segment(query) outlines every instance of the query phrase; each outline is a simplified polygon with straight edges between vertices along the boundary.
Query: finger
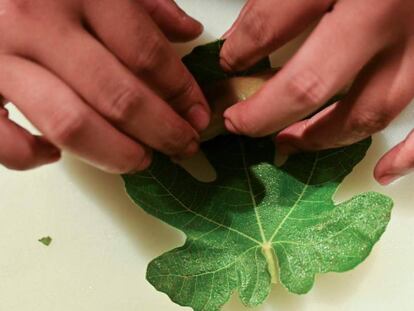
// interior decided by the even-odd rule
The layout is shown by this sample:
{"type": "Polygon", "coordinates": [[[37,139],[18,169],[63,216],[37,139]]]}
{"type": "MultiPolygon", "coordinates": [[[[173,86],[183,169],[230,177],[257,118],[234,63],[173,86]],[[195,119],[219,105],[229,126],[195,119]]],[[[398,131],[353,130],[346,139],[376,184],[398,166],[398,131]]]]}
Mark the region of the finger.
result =
{"type": "Polygon", "coordinates": [[[0,92],[10,99],[29,120],[56,146],[74,153],[93,165],[112,173],[124,173],[144,169],[150,164],[150,153],[126,136],[119,132],[90,108],[69,88],[60,80],[48,71],[36,64],[18,57],[2,55],[0,59],[0,92]]]}
{"type": "Polygon", "coordinates": [[[27,170],[57,161],[60,157],[60,150],[54,146],[42,137],[34,136],[27,131],[11,121],[4,115],[0,115],[0,137],[2,138],[0,144],[0,162],[9,169],[20,170],[27,170]]]}
{"type": "Polygon", "coordinates": [[[408,104],[414,96],[414,91],[412,84],[414,77],[414,59],[410,56],[414,51],[409,45],[403,45],[390,51],[384,52],[366,67],[355,82],[349,94],[343,101],[307,120],[287,128],[278,135],[277,142],[281,153],[291,153],[296,150],[307,150],[311,151],[345,146],[360,141],[385,128],[408,104]]]}
{"type": "Polygon", "coordinates": [[[244,19],[245,16],[254,4],[254,1],[250,1],[248,0],[245,4],[234,22],[228,30],[223,34],[222,39],[226,39],[232,35],[235,29],[237,29],[240,24],[244,19]]]}
{"type": "Polygon", "coordinates": [[[152,148],[171,156],[179,156],[186,157],[196,152],[198,147],[198,133],[168,105],[138,79],[95,39],[83,30],[75,28],[67,33],[64,39],[52,31],[49,36],[41,45],[35,45],[31,57],[53,70],[73,89],[77,91],[94,109],[118,128],[133,138],[152,148]],[[59,43],[55,45],[54,53],[50,53],[48,46],[52,46],[53,41],[59,43]],[[68,61],[67,51],[71,51],[68,61]]]}
{"type": "Polygon", "coordinates": [[[231,71],[239,71],[248,68],[298,35],[303,31],[315,20],[323,15],[330,7],[334,2],[334,0],[321,0],[313,1],[293,0],[289,1],[265,0],[250,0],[246,5],[240,16],[229,32],[225,36],[227,40],[224,44],[221,53],[221,63],[224,69],[231,71]]]}
{"type": "Polygon", "coordinates": [[[202,33],[203,29],[202,24],[187,14],[172,0],[141,0],[139,3],[145,8],[148,13],[160,28],[170,41],[177,42],[184,42],[195,39],[197,37],[202,33]]]}
{"type": "Polygon", "coordinates": [[[251,98],[228,109],[225,113],[226,125],[229,131],[252,136],[264,136],[278,131],[294,122],[304,118],[318,109],[335,94],[346,86],[357,74],[389,41],[389,34],[380,27],[372,27],[373,22],[358,12],[366,7],[361,5],[367,3],[354,0],[340,2],[332,12],[325,16],[307,41],[285,67],[256,94],[251,98]]]}
{"type": "Polygon", "coordinates": [[[387,185],[407,174],[414,170],[414,130],[403,142],[399,144],[390,151],[385,155],[380,160],[376,167],[374,171],[374,175],[377,181],[383,185],[387,185]]]}
{"type": "Polygon", "coordinates": [[[154,23],[144,10],[139,6],[137,2],[125,0],[118,1],[115,6],[112,0],[97,1],[87,1],[86,8],[87,19],[90,26],[107,48],[120,58],[124,64],[150,86],[197,130],[202,131],[209,125],[209,109],[201,90],[192,76],[185,67],[167,40],[159,31],[154,23]]]}

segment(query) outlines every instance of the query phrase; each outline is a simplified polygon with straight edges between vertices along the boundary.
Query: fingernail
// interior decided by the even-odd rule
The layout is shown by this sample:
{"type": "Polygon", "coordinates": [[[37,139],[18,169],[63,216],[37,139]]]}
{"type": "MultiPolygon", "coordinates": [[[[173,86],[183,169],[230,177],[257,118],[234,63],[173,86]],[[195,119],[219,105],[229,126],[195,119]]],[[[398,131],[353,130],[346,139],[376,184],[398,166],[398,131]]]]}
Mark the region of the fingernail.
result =
{"type": "Polygon", "coordinates": [[[142,156],[141,160],[136,167],[136,168],[127,173],[127,175],[134,175],[141,172],[145,171],[151,165],[153,157],[153,153],[151,149],[147,148],[144,148],[145,152],[142,156]]]}
{"type": "Polygon", "coordinates": [[[61,155],[61,151],[57,149],[53,150],[49,153],[50,160],[51,159],[60,159],[61,155]]]}
{"type": "Polygon", "coordinates": [[[385,186],[390,184],[396,181],[402,177],[402,175],[396,174],[387,174],[389,175],[385,175],[379,178],[379,180],[378,180],[380,184],[385,186]]]}
{"type": "Polygon", "coordinates": [[[296,147],[290,144],[286,143],[280,143],[282,144],[277,144],[277,153],[284,156],[289,156],[297,153],[301,151],[296,147]]]}
{"type": "Polygon", "coordinates": [[[61,157],[61,151],[59,150],[48,150],[46,149],[42,152],[46,152],[44,154],[44,158],[42,158],[42,162],[50,164],[59,161],[61,157]]]}
{"type": "Polygon", "coordinates": [[[191,18],[195,24],[196,24],[198,29],[197,30],[197,31],[200,35],[204,30],[204,25],[200,22],[199,21],[194,19],[195,18],[191,18]]]}
{"type": "Polygon", "coordinates": [[[42,137],[38,137],[38,141],[41,145],[43,155],[52,161],[58,160],[61,156],[61,150],[42,137]]]}
{"type": "Polygon", "coordinates": [[[131,171],[126,174],[128,175],[135,175],[144,171],[149,167],[151,162],[150,157],[145,157],[145,158],[140,164],[138,168],[131,171]]]}
{"type": "Polygon", "coordinates": [[[178,161],[186,159],[191,157],[195,155],[199,150],[199,142],[195,140],[191,141],[186,148],[181,154],[174,157],[174,161],[178,161]]]}
{"type": "Polygon", "coordinates": [[[197,24],[198,29],[199,33],[203,32],[204,28],[204,26],[197,20],[185,12],[178,4],[173,1],[174,4],[177,9],[177,10],[180,15],[182,19],[187,20],[193,23],[197,24]]]}
{"type": "Polygon", "coordinates": [[[196,26],[197,27],[197,31],[198,33],[202,33],[204,29],[204,27],[202,23],[197,20],[186,13],[187,12],[182,11],[183,15],[181,15],[182,22],[185,23],[190,23],[196,26]]]}
{"type": "Polygon", "coordinates": [[[234,125],[232,121],[229,119],[225,118],[225,121],[224,119],[226,129],[230,132],[237,135],[240,135],[240,133],[234,125]]]}
{"type": "Polygon", "coordinates": [[[188,110],[187,115],[187,119],[190,123],[196,130],[200,132],[207,128],[209,124],[210,120],[210,115],[206,108],[201,104],[198,104],[193,106],[188,110]]]}
{"type": "Polygon", "coordinates": [[[195,140],[193,140],[188,146],[184,152],[184,156],[190,157],[196,154],[199,150],[199,142],[195,140]]]}
{"type": "Polygon", "coordinates": [[[60,160],[61,156],[61,151],[59,149],[53,148],[48,151],[47,158],[49,163],[52,163],[57,161],[60,160]]]}
{"type": "Polygon", "coordinates": [[[222,40],[226,40],[229,36],[231,36],[235,29],[235,27],[233,26],[225,32],[222,36],[221,38],[222,40]]]}
{"type": "Polygon", "coordinates": [[[226,72],[233,72],[234,70],[230,64],[224,57],[220,57],[220,65],[222,69],[226,72]]]}

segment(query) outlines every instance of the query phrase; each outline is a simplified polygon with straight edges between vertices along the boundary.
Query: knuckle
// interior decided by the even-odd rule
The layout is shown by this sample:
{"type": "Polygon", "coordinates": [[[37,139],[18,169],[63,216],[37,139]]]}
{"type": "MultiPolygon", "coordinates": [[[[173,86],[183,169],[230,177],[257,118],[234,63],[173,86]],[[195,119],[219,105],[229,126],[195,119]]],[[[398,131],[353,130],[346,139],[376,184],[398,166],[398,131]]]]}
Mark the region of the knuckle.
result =
{"type": "Polygon", "coordinates": [[[118,90],[112,98],[110,98],[104,106],[105,108],[104,114],[111,120],[117,123],[123,123],[129,121],[138,107],[141,106],[144,101],[142,93],[133,85],[128,85],[118,88],[118,90]]]}
{"type": "Polygon", "coordinates": [[[363,112],[352,118],[351,119],[349,127],[350,127],[352,133],[357,136],[362,138],[363,137],[369,136],[377,132],[381,131],[387,127],[391,121],[390,116],[386,113],[382,112],[377,112],[373,113],[363,112]]]}
{"type": "Polygon", "coordinates": [[[166,101],[170,103],[174,103],[178,102],[184,98],[190,97],[193,92],[194,92],[195,88],[195,84],[190,76],[187,76],[174,90],[170,91],[166,98],[166,101]]]}
{"type": "Polygon", "coordinates": [[[294,103],[302,106],[306,106],[303,108],[314,108],[318,107],[323,104],[326,100],[329,94],[328,88],[322,79],[312,70],[308,70],[300,72],[294,75],[288,80],[286,88],[288,95],[292,97],[294,103]]]}
{"type": "Polygon", "coordinates": [[[33,5],[33,1],[27,0],[4,0],[0,2],[0,9],[4,12],[6,16],[12,16],[16,17],[17,16],[26,15],[32,11],[33,5]]]}
{"type": "Polygon", "coordinates": [[[71,145],[76,142],[81,134],[84,130],[87,125],[87,121],[83,113],[79,111],[69,109],[63,113],[56,114],[52,117],[49,124],[49,128],[47,132],[50,133],[51,140],[55,142],[59,145],[65,145],[63,146],[71,145]]]}
{"type": "Polygon", "coordinates": [[[184,126],[176,126],[170,133],[170,139],[178,144],[185,144],[191,140],[192,139],[192,135],[190,135],[190,132],[188,128],[184,126]]]}
{"type": "Polygon", "coordinates": [[[12,41],[16,34],[20,33],[22,29],[25,29],[30,16],[31,6],[31,1],[25,0],[4,0],[0,2],[0,8],[1,14],[0,25],[2,33],[2,45],[3,45],[12,41]]]}
{"type": "Polygon", "coordinates": [[[143,49],[141,51],[137,52],[132,62],[132,68],[136,73],[141,74],[147,74],[157,68],[160,68],[165,60],[165,57],[161,56],[166,54],[164,42],[159,38],[153,36],[149,36],[149,37],[143,45],[143,49]]]}

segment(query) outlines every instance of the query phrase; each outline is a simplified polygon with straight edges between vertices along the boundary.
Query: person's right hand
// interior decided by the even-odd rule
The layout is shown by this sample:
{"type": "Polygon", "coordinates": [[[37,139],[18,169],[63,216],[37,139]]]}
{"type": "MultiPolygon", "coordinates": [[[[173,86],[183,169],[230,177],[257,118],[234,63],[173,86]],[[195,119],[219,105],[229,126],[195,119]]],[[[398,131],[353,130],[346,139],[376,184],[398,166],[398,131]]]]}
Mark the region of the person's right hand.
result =
{"type": "MultiPolygon", "coordinates": [[[[288,0],[249,0],[239,17],[224,37],[226,41],[221,51],[221,63],[223,68],[229,71],[242,71],[293,39],[314,23],[319,21],[305,42],[283,67],[258,93],[226,110],[224,114],[227,129],[233,133],[257,137],[277,133],[276,140],[278,152],[288,155],[304,151],[315,151],[343,147],[363,140],[384,129],[404,110],[414,97],[414,0],[288,0]],[[349,90],[342,100],[323,110],[323,104],[348,86],[349,90]],[[306,118],[317,111],[316,115],[306,118]]],[[[384,156],[376,166],[374,175],[378,182],[385,185],[414,170],[414,133],[384,156]]]]}
{"type": "Polygon", "coordinates": [[[70,151],[95,166],[112,173],[122,173],[138,171],[146,168],[151,163],[151,150],[155,149],[175,158],[187,157],[197,152],[199,137],[198,132],[206,128],[209,122],[209,109],[200,89],[175,53],[168,39],[175,41],[186,41],[198,36],[202,30],[202,26],[179,9],[173,1],[169,0],[0,0],[0,93],[14,104],[40,131],[45,137],[34,136],[8,119],[6,109],[0,104],[0,162],[9,168],[23,170],[56,161],[60,156],[60,149],[70,151]]]}

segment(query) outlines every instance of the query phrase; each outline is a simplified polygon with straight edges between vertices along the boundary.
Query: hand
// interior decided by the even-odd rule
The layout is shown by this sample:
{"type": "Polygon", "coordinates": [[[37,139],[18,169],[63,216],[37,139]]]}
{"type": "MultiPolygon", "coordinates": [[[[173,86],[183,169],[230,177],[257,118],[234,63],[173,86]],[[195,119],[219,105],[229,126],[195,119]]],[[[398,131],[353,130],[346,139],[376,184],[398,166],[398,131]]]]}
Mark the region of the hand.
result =
{"type": "Polygon", "coordinates": [[[187,41],[201,34],[202,26],[179,9],[172,0],[0,0],[0,93],[16,105],[19,110],[43,133],[44,137],[34,136],[8,119],[6,110],[0,107],[0,162],[9,168],[26,169],[56,161],[60,156],[60,149],[68,150],[92,164],[109,172],[124,173],[145,169],[151,163],[151,150],[155,149],[173,157],[187,157],[197,152],[199,137],[198,132],[207,127],[209,120],[209,109],[200,89],[175,53],[168,39],[175,41],[187,41]]]}
{"type": "MultiPolygon", "coordinates": [[[[254,136],[267,135],[281,130],[276,139],[280,152],[289,154],[302,150],[318,150],[339,147],[357,142],[385,128],[408,104],[414,96],[414,1],[410,0],[325,0],[305,1],[249,0],[235,24],[225,35],[226,40],[221,53],[221,63],[226,70],[240,70],[248,67],[295,37],[316,20],[321,19],[310,37],[282,70],[253,97],[228,109],[225,114],[227,128],[232,132],[254,136]],[[355,79],[346,98],[305,121],[297,122],[318,109],[330,98],[355,79]]],[[[375,176],[381,184],[388,184],[414,167],[414,133],[402,143],[385,156],[376,167],[375,176]]]]}

